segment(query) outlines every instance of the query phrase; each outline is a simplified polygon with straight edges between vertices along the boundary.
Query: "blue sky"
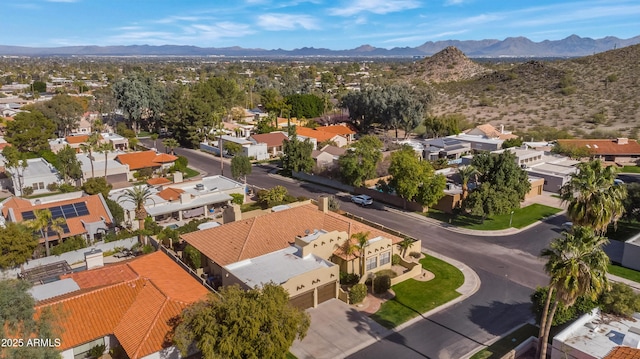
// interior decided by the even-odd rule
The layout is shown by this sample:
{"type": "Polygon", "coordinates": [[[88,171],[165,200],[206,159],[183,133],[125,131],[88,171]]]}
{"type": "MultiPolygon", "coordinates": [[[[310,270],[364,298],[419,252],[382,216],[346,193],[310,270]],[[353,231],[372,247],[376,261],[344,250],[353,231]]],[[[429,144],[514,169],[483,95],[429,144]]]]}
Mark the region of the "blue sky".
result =
{"type": "Polygon", "coordinates": [[[3,0],[2,34],[0,44],[9,45],[49,47],[79,45],[193,45],[203,47],[217,47],[240,46],[245,48],[290,49],[305,47],[328,48],[336,50],[353,48],[366,44],[383,48],[419,46],[425,42],[451,39],[460,40],[503,39],[507,37],[524,36],[536,41],[561,39],[573,34],[583,37],[600,38],[611,35],[624,39],[640,35],[640,0],[529,1],[521,0],[3,0]]]}

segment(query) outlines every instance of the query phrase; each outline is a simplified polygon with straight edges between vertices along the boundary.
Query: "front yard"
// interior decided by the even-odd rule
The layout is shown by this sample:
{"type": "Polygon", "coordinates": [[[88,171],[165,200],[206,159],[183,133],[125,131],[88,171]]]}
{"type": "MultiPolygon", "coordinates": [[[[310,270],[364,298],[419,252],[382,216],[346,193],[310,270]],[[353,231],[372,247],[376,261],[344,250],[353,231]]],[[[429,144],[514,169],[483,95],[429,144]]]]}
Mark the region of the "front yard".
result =
{"type": "Polygon", "coordinates": [[[559,213],[562,209],[538,204],[532,204],[528,206],[514,210],[513,217],[511,220],[511,214],[496,215],[486,219],[482,223],[481,218],[465,214],[455,216],[435,209],[430,209],[424,215],[453,225],[469,229],[478,230],[500,230],[510,228],[509,224],[511,223],[511,227],[520,229],[552,215],[559,213]]]}
{"type": "Polygon", "coordinates": [[[460,296],[456,290],[464,283],[464,275],[455,267],[439,259],[428,255],[420,261],[422,267],[435,275],[434,279],[427,281],[419,281],[412,278],[395,285],[391,289],[395,292],[395,297],[383,303],[378,311],[371,318],[387,328],[392,328],[460,296]]]}
{"type": "Polygon", "coordinates": [[[535,326],[530,324],[526,324],[497,341],[488,347],[474,354],[470,359],[497,359],[502,358],[510,351],[516,348],[520,344],[530,337],[537,337],[539,329],[535,326]]]}

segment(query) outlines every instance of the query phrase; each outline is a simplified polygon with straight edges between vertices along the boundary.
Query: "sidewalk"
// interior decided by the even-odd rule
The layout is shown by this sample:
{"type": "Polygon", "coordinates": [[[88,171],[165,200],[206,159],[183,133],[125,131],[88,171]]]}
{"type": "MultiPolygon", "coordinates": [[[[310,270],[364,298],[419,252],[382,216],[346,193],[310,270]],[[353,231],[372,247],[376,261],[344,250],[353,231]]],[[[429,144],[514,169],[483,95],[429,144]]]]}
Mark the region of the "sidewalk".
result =
{"type": "MultiPolygon", "coordinates": [[[[367,315],[369,311],[357,310],[352,306],[335,299],[321,304],[316,308],[309,309],[308,313],[312,316],[311,326],[306,337],[302,341],[296,340],[289,350],[300,359],[323,359],[344,358],[365,348],[427,317],[465,300],[475,293],[480,287],[480,280],[477,274],[469,267],[458,261],[430,251],[426,251],[427,254],[447,262],[460,270],[464,276],[464,282],[457,290],[461,295],[457,298],[410,320],[393,329],[386,329],[372,319],[367,315]]],[[[374,305],[380,303],[370,303],[374,305]]]]}

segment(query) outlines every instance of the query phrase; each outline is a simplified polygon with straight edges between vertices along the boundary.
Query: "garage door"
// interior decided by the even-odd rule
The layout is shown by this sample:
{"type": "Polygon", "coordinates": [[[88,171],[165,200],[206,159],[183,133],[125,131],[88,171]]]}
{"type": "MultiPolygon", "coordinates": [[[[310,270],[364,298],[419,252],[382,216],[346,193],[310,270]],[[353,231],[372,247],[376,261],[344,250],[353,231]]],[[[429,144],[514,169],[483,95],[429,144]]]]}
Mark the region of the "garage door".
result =
{"type": "Polygon", "coordinates": [[[293,306],[300,309],[305,309],[310,308],[314,306],[314,300],[313,291],[309,291],[309,292],[304,293],[294,297],[290,298],[289,302],[293,306]]]}
{"type": "Polygon", "coordinates": [[[332,299],[336,298],[336,286],[337,282],[333,282],[326,285],[319,287],[318,288],[318,304],[326,301],[332,299]]]}

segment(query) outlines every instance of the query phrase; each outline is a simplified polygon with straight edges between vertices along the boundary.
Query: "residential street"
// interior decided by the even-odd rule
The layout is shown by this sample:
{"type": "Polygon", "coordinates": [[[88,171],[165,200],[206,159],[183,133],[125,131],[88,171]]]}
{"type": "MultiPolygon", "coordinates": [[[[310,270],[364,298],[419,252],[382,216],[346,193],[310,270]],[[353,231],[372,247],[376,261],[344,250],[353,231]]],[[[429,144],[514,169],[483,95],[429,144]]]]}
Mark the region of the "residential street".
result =
{"type": "MultiPolygon", "coordinates": [[[[286,187],[292,195],[314,198],[323,193],[335,194],[342,200],[341,209],[421,239],[424,252],[433,251],[463,262],[477,272],[482,283],[479,291],[468,299],[417,323],[353,355],[352,358],[379,358],[392,356],[396,358],[459,358],[494,338],[531,319],[529,296],[537,286],[546,285],[547,278],[542,269],[544,263],[537,256],[548,243],[559,234],[559,225],[565,220],[560,216],[516,235],[496,237],[473,236],[457,233],[397,211],[388,211],[380,202],[365,208],[352,204],[346,195],[335,190],[269,174],[270,166],[254,166],[253,172],[248,178],[248,184],[269,188],[279,184],[286,187]]],[[[211,175],[220,174],[218,159],[198,151],[178,148],[177,153],[188,157],[190,166],[206,171],[211,175]]],[[[230,168],[226,165],[224,174],[230,174],[230,168]]]]}

